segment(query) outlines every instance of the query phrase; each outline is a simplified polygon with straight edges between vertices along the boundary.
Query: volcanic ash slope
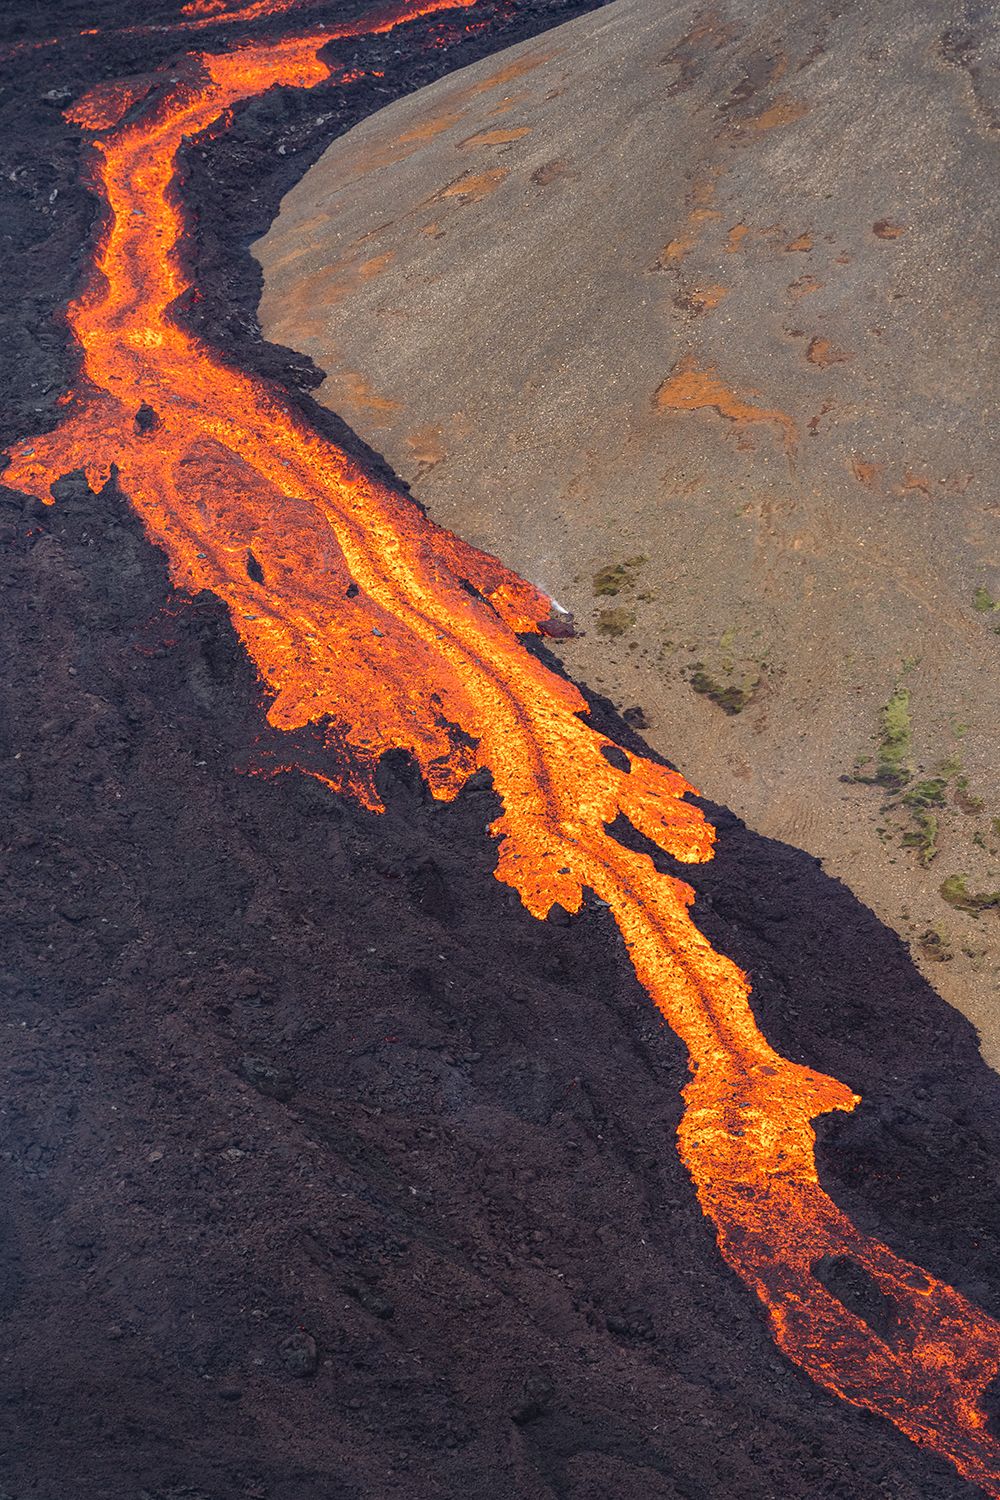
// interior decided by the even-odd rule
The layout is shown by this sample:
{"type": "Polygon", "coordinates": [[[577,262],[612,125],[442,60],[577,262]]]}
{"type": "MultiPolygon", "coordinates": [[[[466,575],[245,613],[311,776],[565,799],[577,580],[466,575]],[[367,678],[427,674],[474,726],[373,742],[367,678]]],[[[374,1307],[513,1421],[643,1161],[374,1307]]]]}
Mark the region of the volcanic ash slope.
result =
{"type": "Polygon", "coordinates": [[[811,850],[905,937],[928,978],[980,1027],[987,1056],[1000,1058],[995,893],[1000,889],[996,668],[1000,644],[1000,561],[988,439],[996,358],[996,204],[983,199],[992,118],[975,24],[958,27],[931,1],[843,13],[833,4],[664,9],[645,0],[623,0],[451,76],[377,114],[336,142],[286,199],[278,220],[256,249],[266,275],[261,314],[266,337],[308,352],[328,374],[320,395],[393,463],[439,522],[498,554],[572,610],[585,634],[561,650],[568,667],[627,707],[641,706],[650,741],[700,786],[768,834],[811,850]]]}

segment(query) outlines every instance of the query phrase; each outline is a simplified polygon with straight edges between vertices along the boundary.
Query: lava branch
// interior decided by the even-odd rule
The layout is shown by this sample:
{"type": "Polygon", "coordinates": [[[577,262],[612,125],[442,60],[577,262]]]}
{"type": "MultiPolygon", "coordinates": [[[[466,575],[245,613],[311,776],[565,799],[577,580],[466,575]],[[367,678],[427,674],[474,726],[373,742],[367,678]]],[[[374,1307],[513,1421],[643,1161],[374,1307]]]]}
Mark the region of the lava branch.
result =
{"type": "MultiPolygon", "coordinates": [[[[5,481],[52,504],[51,484],[77,468],[99,489],[115,469],[151,540],[166,551],[175,585],[192,593],[208,588],[223,600],[269,695],[268,719],[279,730],[323,722],[343,769],[319,779],[379,810],[374,771],[385,750],[402,747],[415,756],[436,798],[452,800],[475,769],[488,767],[504,808],[491,829],[499,843],[497,874],[539,919],[556,903],[577,912],[587,888],[608,905],[621,930],[639,981],[689,1051],[691,1066],[678,1145],[726,1261],[764,1303],[777,1344],[827,1390],[885,1417],[994,1496],[1000,1496],[1000,1450],[988,1427],[982,1396],[1000,1369],[1000,1326],[951,1288],[856,1229],[818,1184],[813,1121],[826,1111],[853,1109],[859,1100],[843,1084],[774,1053],[755,1023],[746,976],[710,944],[690,918],[692,889],[607,833],[618,816],[680,862],[710,859],[715,832],[686,796],[693,790],[680,775],[635,754],[610,762],[578,689],[549,670],[518,639],[544,622],[551,601],[496,561],[428,521],[406,498],[373,479],[310,427],[275,389],[234,369],[174,320],[171,306],[188,287],[179,250],[186,229],[176,195],[179,149],[241,101],[271,88],[352,80],[319,56],[335,33],[319,31],[198,58],[199,68],[144,105],[133,84],[95,90],[68,113],[94,134],[95,176],[109,212],[91,283],[67,314],[84,353],[82,379],[57,430],[18,446],[5,481]],[[878,1334],[824,1288],[819,1263],[842,1255],[859,1265],[895,1310],[891,1329],[878,1334]]],[[[461,0],[411,0],[367,23],[373,31],[456,6],[461,0]]]]}

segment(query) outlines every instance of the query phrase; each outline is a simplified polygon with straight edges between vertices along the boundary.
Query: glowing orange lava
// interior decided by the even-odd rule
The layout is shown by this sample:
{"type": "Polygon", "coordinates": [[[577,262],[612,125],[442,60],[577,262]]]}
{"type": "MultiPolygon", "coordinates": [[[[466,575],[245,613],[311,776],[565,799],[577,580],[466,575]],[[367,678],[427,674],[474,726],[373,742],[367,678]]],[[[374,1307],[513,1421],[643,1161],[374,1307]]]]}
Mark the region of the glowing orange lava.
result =
{"type": "MultiPolygon", "coordinates": [[[[191,0],[181,7],[181,19],[168,23],[138,23],[123,27],[92,27],[70,32],[67,37],[98,37],[111,33],[119,35],[153,35],[168,32],[194,32],[226,25],[243,25],[280,16],[319,5],[323,0],[191,0]]],[[[400,19],[406,20],[444,10],[466,8],[476,0],[430,0],[430,3],[394,7],[392,11],[369,16],[352,22],[324,27],[327,40],[374,34],[398,24],[400,19]]],[[[58,46],[66,37],[56,36],[30,42],[20,42],[0,49],[0,58],[8,58],[23,52],[58,46]]]]}
{"type": "MultiPolygon", "coordinates": [[[[131,87],[90,96],[69,114],[94,132],[95,175],[109,212],[90,286],[68,313],[83,352],[83,376],[57,430],[18,446],[5,482],[51,503],[50,484],[67,471],[83,469],[94,489],[106,483],[114,466],[151,539],[167,553],[176,585],[193,593],[208,588],[223,600],[269,694],[268,720],[282,730],[318,723],[340,770],[321,778],[377,810],[374,770],[384,750],[402,746],[416,757],[436,798],[453,799],[475,769],[488,766],[504,808],[491,830],[499,844],[497,874],[539,919],[557,902],[575,912],[587,887],[612,909],[638,978],[691,1055],[679,1147],[726,1261],[766,1305],[777,1344],[822,1386],[887,1418],[993,1495],[1000,1496],[1000,1455],[982,1407],[981,1394],[1000,1369],[1000,1326],[950,1288],[859,1231],[819,1186],[814,1153],[816,1116],[859,1102],[842,1083],[776,1055],[754,1023],[745,975],[706,941],[689,916],[692,890],[607,834],[620,813],[655,844],[685,863],[709,859],[714,836],[680,775],[631,754],[625,772],[609,762],[579,690],[549,671],[518,640],[548,616],[549,600],[490,558],[428,522],[408,500],[365,474],[336,446],[310,429],[279,391],[234,369],[172,319],[171,304],[188,287],[177,251],[185,229],[176,191],[178,149],[239,102],[279,84],[303,89],[337,75],[318,55],[333,33],[317,32],[198,58],[199,69],[142,99],[131,87]],[[897,1310],[892,1334],[879,1337],[825,1289],[813,1270],[825,1256],[846,1256],[861,1265],[897,1310]],[[140,404],[152,408],[156,420],[135,421],[140,404]]],[[[457,0],[417,0],[339,34],[379,30],[453,6],[457,0]]]]}

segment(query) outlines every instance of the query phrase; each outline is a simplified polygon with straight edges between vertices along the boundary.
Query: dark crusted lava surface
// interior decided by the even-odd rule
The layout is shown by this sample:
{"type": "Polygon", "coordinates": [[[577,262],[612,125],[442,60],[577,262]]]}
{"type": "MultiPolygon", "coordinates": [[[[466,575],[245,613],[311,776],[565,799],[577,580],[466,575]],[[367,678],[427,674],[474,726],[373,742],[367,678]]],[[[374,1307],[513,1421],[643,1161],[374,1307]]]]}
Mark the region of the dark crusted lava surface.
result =
{"type": "MultiPolygon", "coordinates": [[[[775,1351],[759,1309],[722,1264],[674,1147],[685,1059],[648,1004],[605,913],[537,924],[492,876],[490,786],[472,785],[451,808],[432,803],[402,758],[382,765],[387,814],[375,818],[301,777],[250,775],[268,744],[258,686],[215,600],[178,597],[123,496],[68,477],[50,510],[0,490],[3,913],[0,1186],[0,1494],[7,1500],[606,1500],[971,1496],[972,1488],[886,1425],[818,1390],[775,1351]]],[[[761,1023],[775,1046],[850,1083],[865,1099],[856,1114],[821,1126],[824,1183],[857,1221],[1000,1315],[1000,1080],[980,1062],[971,1028],[918,978],[900,942],[803,853],[763,840],[718,808],[719,857],[694,873],[698,919],[717,946],[751,971],[761,1023]]],[[[1,397],[5,442],[49,424],[75,367],[57,312],[84,277],[95,210],[82,182],[80,141],[59,112],[89,82],[151,67],[179,51],[169,34],[139,39],[98,37],[7,58],[5,66],[1,397]]],[[[492,30],[428,53],[422,24],[356,49],[386,73],[378,88],[267,96],[240,111],[229,134],[190,150],[186,188],[201,301],[188,312],[235,359],[304,392],[313,377],[301,358],[262,345],[255,331],[256,268],[246,252],[289,184],[336,132],[395,93],[584,7],[532,3],[490,9],[492,30]]],[[[848,1264],[826,1268],[830,1288],[875,1325],[890,1314],[848,1264]]],[[[26,3],[4,13],[10,40],[49,35],[53,20],[26,3]]],[[[62,4],[58,27],[108,25],[129,6],[62,4]]],[[[635,736],[605,703],[593,712],[625,744],[635,736]]]]}

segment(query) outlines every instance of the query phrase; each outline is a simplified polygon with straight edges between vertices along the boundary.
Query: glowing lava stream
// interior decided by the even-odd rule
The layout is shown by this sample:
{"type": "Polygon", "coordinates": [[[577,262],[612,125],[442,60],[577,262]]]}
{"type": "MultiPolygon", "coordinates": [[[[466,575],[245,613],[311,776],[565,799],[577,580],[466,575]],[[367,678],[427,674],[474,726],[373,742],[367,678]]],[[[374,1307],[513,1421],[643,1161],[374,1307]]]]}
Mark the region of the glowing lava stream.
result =
{"type": "Polygon", "coordinates": [[[270,696],[269,722],[283,730],[319,723],[341,771],[320,778],[378,810],[373,770],[385,749],[402,746],[416,757],[436,798],[452,799],[478,766],[489,767],[504,810],[491,829],[499,841],[497,877],[515,888],[532,914],[543,918],[555,902],[574,912],[588,887],[613,911],[641,984],[691,1053],[679,1147],[726,1261],[766,1305],[776,1341],[820,1385],[893,1421],[907,1436],[949,1458],[964,1476],[1000,1497],[1000,1455],[980,1400],[1000,1367],[1000,1326],[950,1288],[859,1231],[818,1185],[812,1120],[825,1111],[852,1109],[858,1101],[840,1082],[776,1055],[754,1022],[745,975],[709,944],[690,919],[691,890],[606,832],[619,813],[661,849],[689,864],[711,857],[714,831],[684,795],[693,790],[681,776],[632,754],[626,771],[608,760],[579,690],[550,672],[517,639],[546,620],[550,601],[498,563],[428,522],[408,500],[364,474],[340,449],[313,431],[278,391],[235,370],[170,318],[171,302],[188,288],[178,251],[185,227],[174,191],[182,142],[224,119],[232,105],[278,84],[304,88],[339,75],[318,56],[333,36],[379,30],[456,5],[458,0],[415,0],[366,23],[195,58],[161,79],[144,104],[134,82],[95,90],[68,113],[95,134],[95,178],[110,210],[91,285],[68,314],[83,351],[83,376],[58,429],[19,448],[4,481],[51,503],[51,481],[80,468],[97,489],[117,465],[121,484],[184,590],[209,589],[223,599],[270,696]],[[826,1256],[847,1256],[863,1268],[896,1309],[892,1333],[880,1337],[824,1288],[813,1269],[826,1256]]]}

